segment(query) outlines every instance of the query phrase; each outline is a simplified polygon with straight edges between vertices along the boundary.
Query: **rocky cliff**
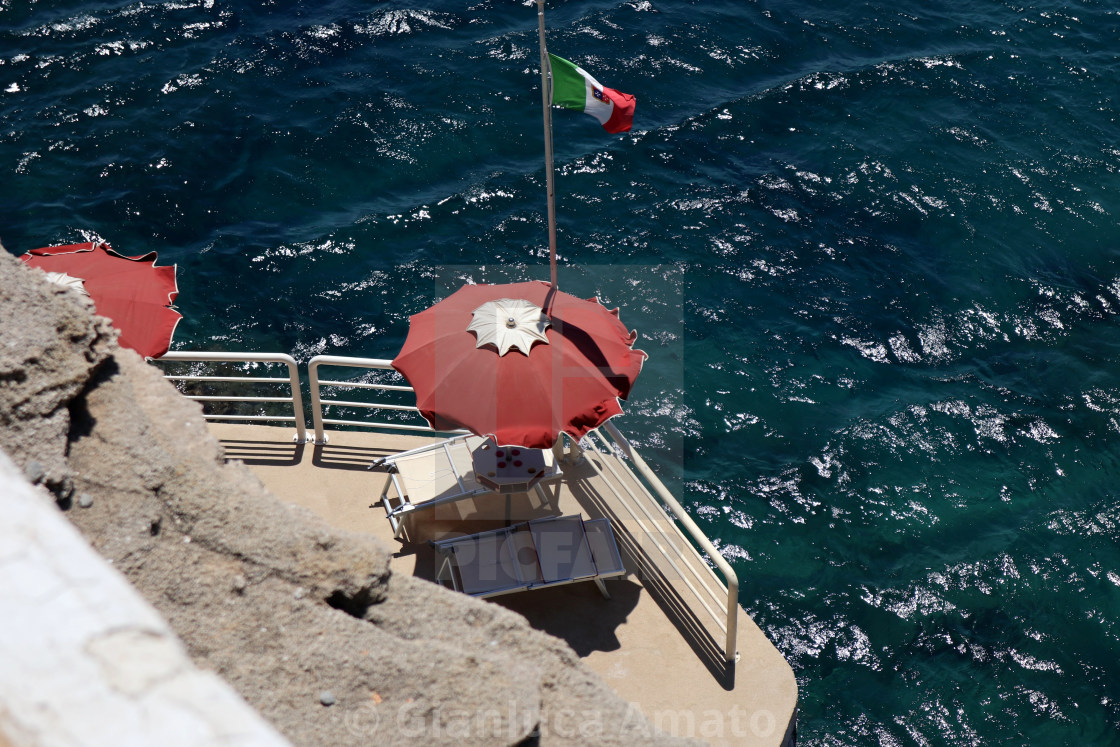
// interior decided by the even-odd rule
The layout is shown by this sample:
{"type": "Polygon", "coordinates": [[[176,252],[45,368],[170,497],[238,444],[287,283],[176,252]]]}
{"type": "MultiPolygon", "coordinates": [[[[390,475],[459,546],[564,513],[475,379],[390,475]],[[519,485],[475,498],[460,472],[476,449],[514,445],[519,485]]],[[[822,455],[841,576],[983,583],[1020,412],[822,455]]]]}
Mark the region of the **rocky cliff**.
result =
{"type": "Polygon", "coordinates": [[[137,355],[116,345],[114,330],[75,295],[0,250],[0,448],[54,501],[98,552],[120,570],[171,624],[197,665],[220,675],[287,738],[299,745],[382,744],[672,744],[585,667],[565,643],[531,628],[523,618],[501,607],[450,592],[425,581],[389,574],[388,550],[371,537],[338,532],[309,513],[277,501],[241,463],[225,463],[219,444],[209,435],[197,405],[181,396],[137,355]]]}

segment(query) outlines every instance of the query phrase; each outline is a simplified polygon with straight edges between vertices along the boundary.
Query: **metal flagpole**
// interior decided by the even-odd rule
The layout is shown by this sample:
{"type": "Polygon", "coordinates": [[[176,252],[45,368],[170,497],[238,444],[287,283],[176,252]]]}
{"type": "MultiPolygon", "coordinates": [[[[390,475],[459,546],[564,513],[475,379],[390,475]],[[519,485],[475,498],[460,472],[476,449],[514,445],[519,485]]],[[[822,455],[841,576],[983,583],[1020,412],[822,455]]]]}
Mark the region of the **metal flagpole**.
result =
{"type": "Polygon", "coordinates": [[[548,218],[551,286],[555,290],[557,285],[556,225],[551,116],[550,66],[545,43],[544,0],[537,0],[538,10],[542,87],[542,107],[543,111],[548,207],[548,218]]]}

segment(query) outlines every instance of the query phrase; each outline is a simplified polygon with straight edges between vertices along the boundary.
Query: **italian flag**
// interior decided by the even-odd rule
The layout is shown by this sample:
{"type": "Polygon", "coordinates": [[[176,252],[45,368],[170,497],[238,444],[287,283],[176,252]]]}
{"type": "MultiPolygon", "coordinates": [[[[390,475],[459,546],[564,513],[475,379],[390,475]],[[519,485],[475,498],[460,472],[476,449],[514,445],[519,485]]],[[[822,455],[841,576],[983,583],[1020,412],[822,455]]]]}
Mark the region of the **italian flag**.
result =
{"type": "Polygon", "coordinates": [[[571,62],[550,53],[549,57],[552,77],[552,104],[586,113],[596,118],[608,133],[619,133],[631,130],[636,102],[634,96],[603,86],[584,70],[571,62]]]}

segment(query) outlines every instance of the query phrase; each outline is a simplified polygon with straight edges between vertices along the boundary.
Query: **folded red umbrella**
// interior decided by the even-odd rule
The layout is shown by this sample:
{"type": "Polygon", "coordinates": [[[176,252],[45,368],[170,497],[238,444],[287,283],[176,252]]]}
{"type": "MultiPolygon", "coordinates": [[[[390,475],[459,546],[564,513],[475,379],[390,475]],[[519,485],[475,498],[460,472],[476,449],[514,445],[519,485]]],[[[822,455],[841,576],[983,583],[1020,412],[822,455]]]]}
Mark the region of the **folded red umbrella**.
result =
{"type": "Polygon", "coordinates": [[[542,448],[553,446],[561,431],[577,439],[622,411],[618,400],[628,396],[647,355],[632,348],[637,337],[619,321],[617,310],[608,310],[596,299],[584,300],[554,289],[549,283],[535,281],[500,285],[468,285],[424,311],[411,317],[408,337],[393,363],[415,389],[418,407],[433,429],[446,431],[464,428],[477,434],[493,436],[498,444],[542,448]]]}
{"type": "Polygon", "coordinates": [[[133,349],[145,357],[158,358],[168,351],[175,328],[182,315],[170,307],[178,295],[175,266],[154,267],[157,256],[155,252],[133,257],[124,256],[111,249],[107,243],[89,242],[80,244],[46,247],[32,250],[20,257],[27,265],[45,270],[57,282],[79,288],[91,297],[97,314],[109,318],[120,332],[119,345],[133,349]]]}

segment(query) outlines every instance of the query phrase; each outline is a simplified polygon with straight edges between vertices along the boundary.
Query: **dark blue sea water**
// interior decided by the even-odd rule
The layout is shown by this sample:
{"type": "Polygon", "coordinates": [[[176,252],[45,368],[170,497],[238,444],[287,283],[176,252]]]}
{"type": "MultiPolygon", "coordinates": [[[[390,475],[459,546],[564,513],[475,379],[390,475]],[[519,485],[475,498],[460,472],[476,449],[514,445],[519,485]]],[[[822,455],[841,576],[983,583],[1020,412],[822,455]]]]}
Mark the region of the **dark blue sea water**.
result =
{"type": "MultiPolygon", "coordinates": [[[[617,304],[652,356],[621,421],[732,561],[742,580],[741,601],[794,665],[801,688],[800,743],[810,745],[1120,745],[1120,235],[1119,6],[1105,2],[880,2],[556,0],[548,8],[549,48],[638,99],[635,131],[612,137],[578,112],[554,113],[562,288],[617,304]]],[[[0,236],[9,251],[98,237],[133,255],[152,250],[179,267],[182,313],[175,348],[393,356],[407,333],[407,317],[459,279],[546,278],[547,235],[535,8],[517,2],[429,3],[267,0],[0,0],[0,236]]]]}

